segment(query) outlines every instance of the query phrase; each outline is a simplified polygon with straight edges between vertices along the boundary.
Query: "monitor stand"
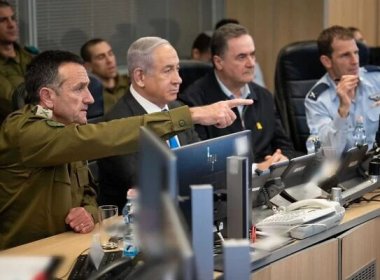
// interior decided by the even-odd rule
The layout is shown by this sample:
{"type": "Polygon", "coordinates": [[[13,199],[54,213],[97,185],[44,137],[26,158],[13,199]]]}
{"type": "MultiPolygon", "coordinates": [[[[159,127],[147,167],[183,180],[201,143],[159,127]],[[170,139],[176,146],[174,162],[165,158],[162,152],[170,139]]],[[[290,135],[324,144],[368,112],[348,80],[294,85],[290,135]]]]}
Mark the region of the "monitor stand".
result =
{"type": "Polygon", "coordinates": [[[251,263],[249,240],[237,240],[231,239],[233,240],[226,240],[223,245],[224,257],[224,275],[223,279],[242,279],[250,280],[250,261],[251,263]]]}
{"type": "Polygon", "coordinates": [[[227,157],[227,238],[245,239],[249,239],[249,231],[251,223],[251,215],[252,209],[251,204],[250,193],[251,167],[248,158],[236,156],[227,157]]]}
{"type": "Polygon", "coordinates": [[[190,185],[191,195],[192,239],[193,250],[195,257],[195,267],[197,279],[213,279],[214,262],[213,253],[213,246],[214,242],[213,237],[213,187],[210,185],[190,185]]]}

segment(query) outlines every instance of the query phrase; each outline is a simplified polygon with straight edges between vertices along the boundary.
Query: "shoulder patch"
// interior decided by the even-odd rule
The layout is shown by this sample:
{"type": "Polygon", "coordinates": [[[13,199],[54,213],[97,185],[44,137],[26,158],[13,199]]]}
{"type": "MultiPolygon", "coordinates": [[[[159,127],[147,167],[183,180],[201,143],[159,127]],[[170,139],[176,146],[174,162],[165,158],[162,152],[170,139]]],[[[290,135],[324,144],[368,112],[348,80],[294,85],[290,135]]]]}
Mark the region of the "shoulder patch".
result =
{"type": "Polygon", "coordinates": [[[380,72],[380,66],[374,65],[367,65],[363,67],[367,72],[380,72]]]}
{"type": "Polygon", "coordinates": [[[316,101],[321,94],[327,89],[329,88],[329,85],[325,83],[321,83],[312,88],[312,89],[306,97],[312,100],[316,101]]]}
{"type": "Polygon", "coordinates": [[[41,117],[49,119],[51,119],[53,114],[52,111],[52,110],[45,108],[41,107],[43,106],[37,105],[35,109],[35,115],[41,117]]]}
{"type": "Polygon", "coordinates": [[[47,120],[46,122],[49,126],[54,127],[64,127],[65,125],[59,122],[52,120],[47,120]]]}

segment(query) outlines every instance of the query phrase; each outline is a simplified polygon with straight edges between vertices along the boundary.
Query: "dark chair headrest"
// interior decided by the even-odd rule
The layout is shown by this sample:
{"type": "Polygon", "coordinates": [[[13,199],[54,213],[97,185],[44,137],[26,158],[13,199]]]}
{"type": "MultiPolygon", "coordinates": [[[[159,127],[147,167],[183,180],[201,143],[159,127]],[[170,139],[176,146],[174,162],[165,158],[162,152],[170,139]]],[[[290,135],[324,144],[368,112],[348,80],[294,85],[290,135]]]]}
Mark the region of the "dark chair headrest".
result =
{"type": "Polygon", "coordinates": [[[91,123],[91,119],[93,119],[101,117],[104,115],[104,110],[103,91],[103,87],[101,81],[97,78],[93,76],[89,76],[90,81],[89,86],[89,90],[91,93],[94,99],[94,103],[90,105],[89,105],[87,113],[87,118],[91,123]]]}
{"type": "MultiPolygon", "coordinates": [[[[310,80],[317,79],[323,76],[326,71],[320,61],[320,57],[316,40],[311,41],[305,41],[292,43],[284,47],[280,52],[278,58],[278,68],[286,80],[310,80]]],[[[369,50],[367,46],[361,42],[357,42],[359,50],[360,64],[361,66],[369,64],[369,50]]]]}
{"type": "Polygon", "coordinates": [[[213,68],[211,63],[209,63],[193,60],[181,60],[180,63],[180,68],[179,72],[180,76],[182,79],[182,85],[181,83],[180,88],[179,92],[181,93],[182,92],[191,84],[208,73],[213,68]]]}

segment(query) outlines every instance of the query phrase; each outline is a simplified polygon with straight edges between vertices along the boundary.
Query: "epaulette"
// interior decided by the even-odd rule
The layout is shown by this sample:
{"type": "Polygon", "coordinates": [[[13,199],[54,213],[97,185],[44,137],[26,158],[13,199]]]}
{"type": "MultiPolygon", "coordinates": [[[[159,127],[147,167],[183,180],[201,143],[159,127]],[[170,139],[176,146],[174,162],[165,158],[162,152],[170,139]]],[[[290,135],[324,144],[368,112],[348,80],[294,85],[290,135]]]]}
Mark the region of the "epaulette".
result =
{"type": "Polygon", "coordinates": [[[329,85],[325,83],[321,83],[317,85],[309,92],[309,93],[307,97],[308,98],[312,100],[316,101],[321,94],[327,89],[329,88],[329,85]]]}
{"type": "Polygon", "coordinates": [[[47,119],[51,119],[53,115],[53,114],[52,110],[45,108],[41,107],[43,106],[37,105],[34,110],[34,114],[37,116],[42,117],[47,119]]]}
{"type": "Polygon", "coordinates": [[[374,65],[367,65],[363,67],[367,72],[379,72],[380,70],[380,66],[374,65]]]}
{"type": "Polygon", "coordinates": [[[38,48],[34,46],[24,46],[24,50],[29,53],[33,55],[38,55],[40,52],[38,48]]]}

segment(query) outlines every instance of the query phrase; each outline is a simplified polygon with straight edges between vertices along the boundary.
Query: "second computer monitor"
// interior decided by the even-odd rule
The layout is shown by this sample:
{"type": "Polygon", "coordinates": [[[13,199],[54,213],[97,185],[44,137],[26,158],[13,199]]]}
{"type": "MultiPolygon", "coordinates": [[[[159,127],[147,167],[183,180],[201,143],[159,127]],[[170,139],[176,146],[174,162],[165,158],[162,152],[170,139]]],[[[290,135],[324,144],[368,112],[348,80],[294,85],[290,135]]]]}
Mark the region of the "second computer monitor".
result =
{"type": "Polygon", "coordinates": [[[221,204],[220,199],[225,201],[226,187],[226,177],[227,157],[234,156],[238,156],[247,157],[251,164],[253,156],[251,150],[251,131],[247,130],[240,132],[202,141],[178,148],[173,150],[177,158],[177,174],[179,190],[178,191],[180,205],[188,221],[191,219],[190,214],[191,210],[190,201],[190,185],[211,184],[214,189],[214,209],[219,208],[215,211],[214,219],[216,220],[222,217],[226,216],[225,210],[225,205],[218,206],[221,204]]]}

